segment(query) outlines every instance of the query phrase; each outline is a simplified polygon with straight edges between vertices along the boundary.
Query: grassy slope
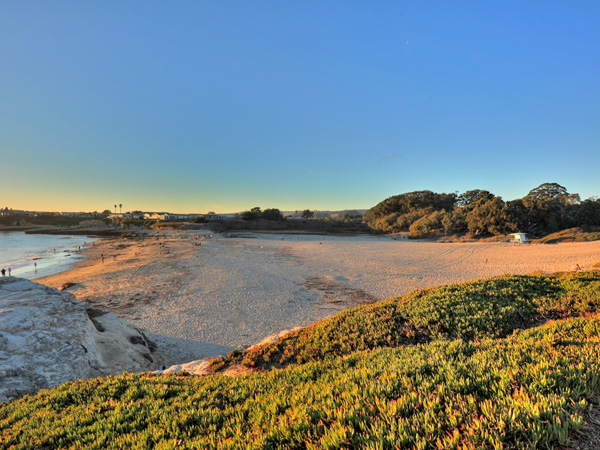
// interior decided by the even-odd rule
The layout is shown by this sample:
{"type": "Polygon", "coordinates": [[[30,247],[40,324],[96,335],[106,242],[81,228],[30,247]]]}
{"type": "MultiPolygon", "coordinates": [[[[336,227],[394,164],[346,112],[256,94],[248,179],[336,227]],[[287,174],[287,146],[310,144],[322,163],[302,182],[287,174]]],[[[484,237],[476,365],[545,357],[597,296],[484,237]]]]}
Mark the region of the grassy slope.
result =
{"type": "Polygon", "coordinates": [[[544,276],[507,276],[414,291],[402,297],[356,308],[345,311],[328,320],[295,332],[273,343],[244,352],[235,351],[226,357],[215,360],[212,365],[215,370],[220,370],[232,364],[241,363],[249,367],[265,368],[278,367],[291,363],[299,363],[344,355],[357,350],[366,350],[384,346],[397,346],[421,343],[442,339],[460,339],[503,338],[516,329],[529,328],[545,320],[596,312],[600,295],[600,275],[592,272],[566,277],[544,276]]]}
{"type": "Polygon", "coordinates": [[[588,229],[576,228],[572,228],[553,233],[543,237],[534,241],[534,243],[538,243],[549,244],[565,242],[583,242],[600,240],[600,228],[596,227],[589,227],[588,229]]]}
{"type": "Polygon", "coordinates": [[[200,378],[179,376],[129,375],[71,383],[0,406],[0,448],[84,448],[170,448],[178,446],[194,448],[395,448],[507,448],[541,448],[566,442],[573,431],[583,426],[583,416],[600,398],[600,313],[600,274],[585,273],[569,276],[509,276],[413,292],[403,297],[351,310],[258,349],[241,354],[234,353],[214,364],[216,369],[239,362],[263,369],[286,365],[283,370],[268,370],[234,379],[218,375],[200,378]]]}

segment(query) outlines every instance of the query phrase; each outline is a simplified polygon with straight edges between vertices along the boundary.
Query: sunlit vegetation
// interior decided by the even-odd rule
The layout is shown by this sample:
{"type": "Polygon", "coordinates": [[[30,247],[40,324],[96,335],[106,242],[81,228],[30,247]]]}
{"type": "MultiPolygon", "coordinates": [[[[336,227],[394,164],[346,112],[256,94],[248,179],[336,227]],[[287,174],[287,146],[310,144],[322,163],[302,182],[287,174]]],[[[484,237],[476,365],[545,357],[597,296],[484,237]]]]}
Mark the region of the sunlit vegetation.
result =
{"type": "Polygon", "coordinates": [[[566,242],[582,242],[600,240],[600,226],[589,226],[582,228],[572,228],[547,235],[537,240],[536,243],[549,243],[547,244],[566,242]]]}
{"type": "MultiPolygon", "coordinates": [[[[435,233],[444,235],[466,233],[476,236],[503,235],[514,232],[527,232],[532,237],[540,237],[563,230],[576,227],[582,228],[597,227],[600,222],[600,201],[596,198],[582,200],[578,194],[571,194],[562,186],[556,183],[545,183],[530,191],[524,198],[506,202],[501,198],[488,191],[478,189],[467,191],[459,195],[455,193],[441,194],[426,190],[407,193],[389,197],[367,211],[364,216],[366,221],[373,229],[389,232],[408,232],[409,238],[425,238],[435,233]]],[[[593,240],[600,238],[600,234],[587,233],[582,239],[593,240]]]]}
{"type": "Polygon", "coordinates": [[[567,443],[573,432],[584,426],[586,414],[600,397],[600,274],[592,272],[551,276],[508,276],[412,292],[405,296],[350,310],[263,347],[234,352],[213,364],[216,374],[208,377],[129,375],[70,383],[0,406],[0,448],[307,448],[514,449],[549,448],[567,443]],[[255,373],[233,378],[220,375],[218,371],[238,362],[257,369],[255,373]]]}

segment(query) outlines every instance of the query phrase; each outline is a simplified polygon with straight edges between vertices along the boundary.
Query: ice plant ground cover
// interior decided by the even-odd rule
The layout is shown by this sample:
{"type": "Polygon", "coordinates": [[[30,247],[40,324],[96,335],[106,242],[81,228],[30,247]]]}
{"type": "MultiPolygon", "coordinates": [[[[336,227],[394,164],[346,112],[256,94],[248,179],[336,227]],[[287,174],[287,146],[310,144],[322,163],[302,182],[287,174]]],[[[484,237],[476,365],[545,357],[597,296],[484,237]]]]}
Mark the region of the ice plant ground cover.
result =
{"type": "Polygon", "coordinates": [[[400,297],[346,311],[334,317],[284,337],[271,344],[242,352],[236,351],[213,362],[214,375],[199,377],[143,374],[118,376],[70,383],[0,406],[0,448],[380,448],[451,449],[549,448],[567,443],[573,432],[584,427],[587,415],[600,400],[600,274],[593,272],[547,276],[506,276],[416,291],[400,297]],[[255,373],[231,378],[218,373],[239,363],[255,373]]]}

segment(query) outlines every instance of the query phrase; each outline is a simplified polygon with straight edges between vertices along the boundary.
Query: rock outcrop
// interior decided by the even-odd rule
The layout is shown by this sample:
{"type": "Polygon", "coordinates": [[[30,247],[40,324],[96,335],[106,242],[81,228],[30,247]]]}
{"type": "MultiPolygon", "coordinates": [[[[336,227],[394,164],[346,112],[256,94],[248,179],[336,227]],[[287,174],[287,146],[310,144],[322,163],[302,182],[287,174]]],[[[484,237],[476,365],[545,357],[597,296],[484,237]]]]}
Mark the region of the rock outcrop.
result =
{"type": "MultiPolygon", "coordinates": [[[[173,365],[167,368],[155,371],[156,374],[185,373],[196,376],[204,376],[213,373],[209,367],[210,361],[215,359],[211,357],[193,361],[183,364],[173,365]]],[[[276,341],[276,340],[293,332],[301,329],[301,327],[296,327],[290,330],[285,330],[269,336],[265,338],[257,344],[250,346],[245,350],[250,350],[276,341]]],[[[225,375],[237,375],[239,371],[237,370],[233,370],[228,372],[226,371],[221,373],[225,375]]]]}
{"type": "Polygon", "coordinates": [[[141,331],[112,314],[90,308],[87,304],[77,301],[73,294],[50,288],[21,278],[7,277],[0,279],[0,403],[70,381],[126,372],[137,372],[155,370],[163,366],[163,358],[155,345],[145,337],[141,331]]]}

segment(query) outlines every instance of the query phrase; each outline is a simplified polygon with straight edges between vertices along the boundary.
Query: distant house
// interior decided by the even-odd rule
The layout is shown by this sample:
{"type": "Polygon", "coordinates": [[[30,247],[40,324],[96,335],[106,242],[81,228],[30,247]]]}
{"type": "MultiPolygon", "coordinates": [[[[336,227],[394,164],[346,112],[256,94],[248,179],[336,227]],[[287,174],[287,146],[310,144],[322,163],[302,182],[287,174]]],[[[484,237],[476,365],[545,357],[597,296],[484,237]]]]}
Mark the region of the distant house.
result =
{"type": "Polygon", "coordinates": [[[213,212],[209,212],[209,213],[201,215],[203,217],[207,220],[228,219],[234,219],[238,217],[240,217],[236,214],[217,214],[213,212]]]}
{"type": "Polygon", "coordinates": [[[531,243],[529,242],[531,241],[527,240],[526,233],[522,233],[518,232],[520,233],[513,233],[508,236],[512,236],[511,244],[512,243],[516,244],[520,244],[531,243]]]}
{"type": "Polygon", "coordinates": [[[53,217],[57,216],[61,216],[61,213],[57,212],[51,212],[38,211],[31,213],[36,217],[47,217],[51,216],[53,217]]]}
{"type": "Polygon", "coordinates": [[[94,217],[94,215],[93,213],[85,212],[61,212],[58,214],[64,217],[94,217]]]}
{"type": "Polygon", "coordinates": [[[229,214],[217,214],[213,213],[203,214],[180,214],[161,212],[157,213],[153,212],[144,213],[144,219],[150,220],[167,221],[191,221],[197,218],[202,217],[206,219],[220,219],[235,218],[237,215],[229,214]]]}
{"type": "Polygon", "coordinates": [[[144,218],[148,220],[168,220],[171,216],[167,213],[144,213],[144,218]]]}
{"type": "Polygon", "coordinates": [[[190,221],[196,218],[201,216],[201,214],[179,214],[175,215],[171,215],[172,218],[175,218],[179,220],[183,220],[190,221]]]}
{"type": "Polygon", "coordinates": [[[133,216],[129,213],[113,213],[109,215],[108,216],[107,218],[112,220],[121,219],[131,219],[132,217],[133,216]]]}
{"type": "Polygon", "coordinates": [[[5,208],[4,209],[0,208],[0,216],[21,215],[23,215],[34,216],[35,214],[31,212],[22,210],[16,210],[5,208]]]}

